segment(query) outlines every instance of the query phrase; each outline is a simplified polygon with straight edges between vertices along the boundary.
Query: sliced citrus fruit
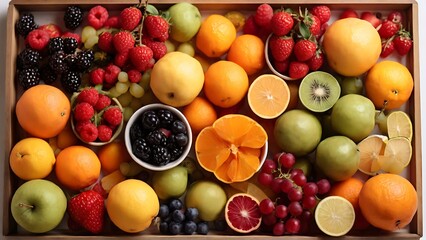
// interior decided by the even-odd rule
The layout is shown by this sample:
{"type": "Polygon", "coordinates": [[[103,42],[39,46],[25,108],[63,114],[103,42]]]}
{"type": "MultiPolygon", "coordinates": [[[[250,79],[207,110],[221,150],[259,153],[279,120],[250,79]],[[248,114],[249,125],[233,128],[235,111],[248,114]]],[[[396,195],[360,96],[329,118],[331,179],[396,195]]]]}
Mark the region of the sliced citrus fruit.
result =
{"type": "Polygon", "coordinates": [[[354,209],[352,205],[349,201],[342,197],[338,196],[330,196],[321,200],[318,204],[315,210],[315,220],[317,225],[321,231],[330,236],[342,236],[349,232],[353,225],[355,220],[355,213],[354,209]]]}
{"type": "Polygon", "coordinates": [[[259,228],[261,224],[261,214],[259,206],[259,201],[251,195],[243,193],[238,193],[229,198],[225,206],[225,219],[229,227],[235,231],[241,233],[249,233],[259,228]]]}
{"type": "Polygon", "coordinates": [[[405,112],[401,111],[394,111],[389,114],[387,118],[387,129],[389,138],[397,137],[400,136],[408,138],[411,142],[413,131],[412,123],[410,119],[410,118],[405,112]]]}
{"type": "Polygon", "coordinates": [[[195,151],[197,159],[201,166],[206,170],[214,173],[217,178],[223,182],[228,183],[245,181],[254,175],[259,169],[261,162],[261,154],[267,143],[267,134],[263,127],[251,118],[240,114],[228,114],[216,120],[213,125],[205,128],[198,134],[195,144],[195,151]]]}
{"type": "Polygon", "coordinates": [[[378,162],[382,169],[384,171],[389,173],[400,174],[404,168],[408,165],[411,159],[412,155],[412,147],[411,143],[409,139],[405,137],[394,137],[389,139],[384,150],[383,156],[379,157],[378,162]]]}
{"type": "Polygon", "coordinates": [[[266,119],[272,119],[277,117],[283,113],[287,108],[290,101],[290,91],[288,86],[286,82],[282,79],[272,74],[263,74],[256,78],[251,84],[249,88],[247,97],[249,106],[254,113],[260,117],[266,119]]]}
{"type": "Polygon", "coordinates": [[[379,157],[383,156],[386,145],[386,141],[388,140],[387,136],[381,135],[370,135],[358,143],[358,149],[360,153],[360,161],[358,169],[362,172],[369,175],[375,175],[379,173],[381,169],[381,167],[378,161],[379,157]]]}

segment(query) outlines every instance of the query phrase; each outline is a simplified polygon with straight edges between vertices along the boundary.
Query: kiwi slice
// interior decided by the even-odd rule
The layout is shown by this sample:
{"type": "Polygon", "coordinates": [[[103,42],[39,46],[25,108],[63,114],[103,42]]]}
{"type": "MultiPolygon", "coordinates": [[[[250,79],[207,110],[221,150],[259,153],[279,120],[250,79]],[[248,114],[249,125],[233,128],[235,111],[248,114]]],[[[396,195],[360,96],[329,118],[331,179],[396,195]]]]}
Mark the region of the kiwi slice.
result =
{"type": "Polygon", "coordinates": [[[316,112],[324,112],[332,108],[340,96],[341,88],[336,78],[332,75],[326,72],[320,71],[314,71],[305,76],[302,80],[299,89],[299,98],[304,107],[311,111],[316,112]]]}

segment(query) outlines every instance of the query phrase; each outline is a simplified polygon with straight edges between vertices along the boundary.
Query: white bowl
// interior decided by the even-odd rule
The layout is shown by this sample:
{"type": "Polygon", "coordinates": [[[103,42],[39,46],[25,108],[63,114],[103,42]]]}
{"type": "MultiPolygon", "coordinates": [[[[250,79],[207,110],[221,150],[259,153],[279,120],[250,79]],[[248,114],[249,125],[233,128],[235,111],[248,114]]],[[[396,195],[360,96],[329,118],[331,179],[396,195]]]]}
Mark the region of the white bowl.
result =
{"type": "Polygon", "coordinates": [[[265,45],[264,53],[266,62],[269,69],[276,75],[280,77],[285,80],[297,80],[293,78],[292,78],[277,71],[272,64],[269,57],[269,41],[273,33],[271,33],[266,40],[265,45]]]}
{"type": "Polygon", "coordinates": [[[262,147],[261,152],[259,158],[260,162],[259,166],[257,170],[257,172],[260,171],[264,163],[268,156],[268,141],[266,141],[264,146],[262,147]]]}
{"type": "Polygon", "coordinates": [[[173,107],[159,103],[155,103],[147,105],[140,108],[135,112],[133,114],[127,123],[124,136],[125,140],[125,144],[128,152],[134,161],[143,167],[150,170],[157,171],[162,171],[170,169],[177,166],[186,158],[191,148],[192,142],[192,132],[189,123],[183,114],[177,109],[173,107]],[[187,130],[188,143],[184,149],[182,154],[179,158],[174,161],[168,163],[168,164],[161,166],[156,166],[146,162],[140,159],[133,154],[132,147],[132,143],[130,137],[130,128],[139,117],[145,112],[149,110],[153,110],[155,109],[163,109],[170,110],[177,118],[183,122],[187,130]]]}

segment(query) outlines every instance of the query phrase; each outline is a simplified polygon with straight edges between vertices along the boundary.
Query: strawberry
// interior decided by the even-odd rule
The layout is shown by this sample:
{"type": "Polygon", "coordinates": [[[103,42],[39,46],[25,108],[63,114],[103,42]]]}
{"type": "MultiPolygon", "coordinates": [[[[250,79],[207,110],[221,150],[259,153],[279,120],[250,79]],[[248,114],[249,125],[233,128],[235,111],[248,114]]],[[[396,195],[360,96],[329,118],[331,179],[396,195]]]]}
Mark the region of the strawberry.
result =
{"type": "Polygon", "coordinates": [[[109,32],[105,31],[100,34],[98,40],[98,45],[99,49],[107,53],[114,53],[113,36],[113,34],[109,32]]]}
{"type": "Polygon", "coordinates": [[[135,43],[135,40],[132,34],[128,31],[121,31],[115,34],[114,33],[113,39],[112,39],[115,50],[119,53],[125,52],[129,50],[134,47],[135,43]]]}
{"type": "Polygon", "coordinates": [[[58,25],[51,23],[50,24],[46,24],[39,27],[38,29],[47,31],[49,33],[50,37],[51,38],[60,37],[62,33],[62,32],[61,28],[58,25]]]}
{"type": "Polygon", "coordinates": [[[38,29],[34,29],[36,30],[32,30],[27,36],[26,39],[31,49],[35,50],[40,51],[44,50],[48,44],[50,39],[50,36],[48,32],[44,30],[38,29]]]}
{"type": "Polygon", "coordinates": [[[395,48],[399,55],[405,55],[411,50],[413,42],[409,34],[405,31],[400,35],[396,36],[393,41],[395,48]]]}
{"type": "Polygon", "coordinates": [[[119,19],[120,25],[122,29],[130,31],[134,30],[139,24],[142,18],[142,13],[138,8],[134,7],[129,7],[124,9],[120,12],[119,19]]]}
{"type": "Polygon", "coordinates": [[[390,40],[384,41],[382,43],[382,48],[380,56],[383,58],[385,58],[392,54],[395,49],[395,45],[391,38],[390,40]]]}
{"type": "Polygon", "coordinates": [[[378,32],[381,37],[382,38],[387,39],[393,36],[399,31],[400,27],[400,25],[386,19],[387,20],[384,20],[378,30],[378,32]]]}
{"type": "Polygon", "coordinates": [[[294,41],[292,37],[286,37],[288,36],[281,37],[275,36],[277,35],[272,35],[269,42],[269,49],[271,53],[274,60],[280,62],[284,61],[289,58],[289,57],[293,51],[294,43],[294,41]]]}
{"type": "Polygon", "coordinates": [[[316,71],[322,67],[324,61],[324,57],[323,53],[319,52],[317,52],[314,56],[309,59],[308,59],[306,63],[308,64],[310,72],[311,71],[316,71]]]}
{"type": "Polygon", "coordinates": [[[345,10],[341,13],[339,17],[340,19],[347,18],[359,18],[358,14],[355,10],[351,9],[347,9],[345,10]]]}
{"type": "Polygon", "coordinates": [[[271,24],[271,20],[274,12],[272,7],[268,4],[267,3],[263,3],[257,7],[254,17],[255,23],[259,26],[263,27],[267,27],[269,28],[271,24]]]}
{"type": "Polygon", "coordinates": [[[151,68],[153,66],[153,62],[151,62],[151,59],[153,59],[153,52],[150,48],[145,45],[141,45],[130,49],[129,53],[129,57],[130,61],[137,71],[144,71],[151,68]]]}
{"type": "Polygon", "coordinates": [[[311,11],[312,14],[317,17],[320,21],[321,25],[329,21],[329,20],[331,16],[331,12],[329,7],[324,5],[317,5],[319,6],[314,6],[311,11]]]}
{"type": "Polygon", "coordinates": [[[144,23],[144,27],[147,31],[148,34],[152,39],[163,42],[167,40],[169,36],[169,25],[168,21],[164,18],[160,16],[156,15],[149,15],[145,18],[144,23]]]}
{"type": "Polygon", "coordinates": [[[91,190],[87,190],[71,198],[68,203],[68,212],[73,221],[80,225],[88,231],[95,234],[99,233],[103,230],[104,222],[105,211],[104,202],[102,195],[95,191],[91,190]]]}
{"type": "Polygon", "coordinates": [[[392,11],[392,12],[388,14],[387,18],[388,20],[398,24],[402,22],[402,13],[398,11],[392,11]]]}
{"type": "Polygon", "coordinates": [[[289,65],[289,71],[288,69],[289,74],[289,78],[290,77],[294,79],[300,79],[307,75],[307,74],[309,71],[309,66],[305,63],[304,62],[292,61],[289,65]]]}
{"type": "Polygon", "coordinates": [[[246,34],[250,34],[258,36],[259,34],[260,27],[256,24],[254,19],[254,15],[250,15],[247,19],[243,27],[243,33],[246,34]]]}
{"type": "Polygon", "coordinates": [[[309,29],[312,35],[316,36],[314,37],[319,37],[321,33],[321,23],[318,17],[314,15],[310,15],[311,20],[312,19],[309,25],[309,29]]]}
{"type": "Polygon", "coordinates": [[[122,52],[115,55],[114,57],[114,61],[113,61],[115,65],[121,68],[123,68],[127,65],[129,61],[128,62],[129,56],[129,51],[125,51],[127,52],[122,52]]]}
{"type": "Polygon", "coordinates": [[[378,18],[377,17],[376,15],[371,12],[367,11],[363,12],[362,11],[360,18],[367,21],[371,23],[374,28],[376,28],[380,25],[382,21],[378,18]]]}
{"type": "Polygon", "coordinates": [[[302,62],[307,60],[313,57],[315,54],[317,47],[316,43],[306,39],[302,39],[298,41],[297,41],[294,46],[294,53],[297,59],[297,60],[302,62]]]}
{"type": "Polygon", "coordinates": [[[91,26],[96,29],[98,29],[102,28],[104,24],[107,20],[109,18],[109,14],[107,9],[100,5],[96,5],[90,9],[87,17],[88,23],[91,26]]]}
{"type": "Polygon", "coordinates": [[[159,60],[162,57],[167,53],[167,48],[164,42],[158,41],[154,41],[151,39],[147,38],[143,38],[142,43],[144,44],[151,49],[153,53],[153,57],[155,60],[159,60]]]}
{"type": "Polygon", "coordinates": [[[111,16],[111,18],[110,16],[104,24],[104,27],[107,28],[117,28],[117,29],[121,27],[120,24],[119,17],[117,16],[111,16]]]}
{"type": "Polygon", "coordinates": [[[294,21],[291,14],[285,11],[278,11],[273,14],[271,21],[272,29],[273,33],[278,36],[282,36],[286,35],[292,30],[294,23],[294,21]]]}
{"type": "Polygon", "coordinates": [[[289,59],[287,59],[283,61],[274,61],[273,65],[274,67],[274,69],[283,74],[284,73],[288,70],[289,63],[289,59]]]}

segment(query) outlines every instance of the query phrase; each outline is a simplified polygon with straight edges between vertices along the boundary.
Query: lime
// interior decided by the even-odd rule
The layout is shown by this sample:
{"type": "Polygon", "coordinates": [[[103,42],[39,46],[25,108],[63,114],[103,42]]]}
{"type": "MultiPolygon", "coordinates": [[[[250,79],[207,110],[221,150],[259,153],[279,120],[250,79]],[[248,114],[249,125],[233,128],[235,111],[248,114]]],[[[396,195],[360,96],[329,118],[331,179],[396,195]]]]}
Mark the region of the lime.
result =
{"type": "Polygon", "coordinates": [[[317,225],[321,231],[330,236],[335,236],[335,237],[344,235],[351,230],[355,220],[355,213],[354,209],[352,205],[349,201],[342,197],[338,196],[330,196],[321,200],[318,204],[315,211],[315,220],[317,225]]]}
{"type": "Polygon", "coordinates": [[[412,123],[410,119],[410,118],[405,112],[401,111],[394,111],[389,114],[387,118],[387,126],[388,134],[389,138],[397,137],[400,136],[408,138],[411,142],[413,131],[412,123]]]}

